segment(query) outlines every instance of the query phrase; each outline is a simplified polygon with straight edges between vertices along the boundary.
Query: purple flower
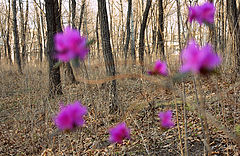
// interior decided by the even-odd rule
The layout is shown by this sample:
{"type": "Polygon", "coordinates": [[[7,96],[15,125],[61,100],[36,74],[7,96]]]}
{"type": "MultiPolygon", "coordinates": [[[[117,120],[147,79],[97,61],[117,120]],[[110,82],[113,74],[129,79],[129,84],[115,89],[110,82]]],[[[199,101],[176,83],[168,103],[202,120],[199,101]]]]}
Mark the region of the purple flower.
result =
{"type": "Polygon", "coordinates": [[[79,31],[74,29],[69,28],[71,27],[66,27],[65,31],[60,33],[58,33],[56,34],[54,39],[55,41],[55,50],[57,51],[56,56],[56,58],[64,62],[67,62],[75,58],[79,58],[82,60],[84,59],[87,54],[89,50],[87,47],[87,40],[85,37],[81,36],[79,31]]]}
{"type": "Polygon", "coordinates": [[[201,23],[212,24],[214,23],[214,19],[215,11],[216,10],[213,4],[214,3],[207,2],[205,3],[204,4],[200,6],[196,5],[198,6],[193,6],[189,7],[189,20],[191,24],[193,20],[195,20],[201,25],[203,24],[201,23]]]}
{"type": "Polygon", "coordinates": [[[64,130],[71,130],[76,127],[81,126],[85,123],[84,122],[83,116],[87,114],[87,108],[84,106],[78,101],[75,102],[75,103],[67,105],[68,106],[60,106],[60,111],[56,117],[54,119],[55,123],[59,129],[64,130]]]}
{"type": "Polygon", "coordinates": [[[187,47],[182,51],[182,58],[183,64],[180,70],[183,73],[187,72],[200,73],[204,73],[211,70],[221,63],[221,61],[220,57],[216,54],[214,52],[211,46],[208,44],[202,48],[200,50],[199,44],[198,46],[194,40],[193,40],[189,42],[187,47]]]}
{"type": "Polygon", "coordinates": [[[158,116],[159,116],[161,122],[161,126],[164,128],[170,128],[174,126],[174,122],[172,120],[172,111],[168,110],[170,111],[164,112],[160,112],[158,116]]]}
{"type": "Polygon", "coordinates": [[[122,144],[122,140],[126,138],[130,139],[130,129],[128,128],[127,127],[125,123],[124,122],[119,124],[118,125],[113,128],[112,127],[109,131],[110,135],[110,142],[115,143],[115,142],[121,144],[122,144]]]}
{"type": "Polygon", "coordinates": [[[160,60],[157,60],[155,64],[154,69],[152,71],[148,71],[148,74],[151,75],[158,75],[159,74],[160,75],[167,76],[168,74],[167,66],[165,62],[161,62],[160,60]]]}

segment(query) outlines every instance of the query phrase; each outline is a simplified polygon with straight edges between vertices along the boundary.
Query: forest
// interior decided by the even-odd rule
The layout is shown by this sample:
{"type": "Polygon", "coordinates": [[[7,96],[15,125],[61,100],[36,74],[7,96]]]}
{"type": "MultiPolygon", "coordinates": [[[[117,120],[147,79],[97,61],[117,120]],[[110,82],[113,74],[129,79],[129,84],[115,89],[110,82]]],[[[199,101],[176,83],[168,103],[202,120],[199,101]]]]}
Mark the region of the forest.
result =
{"type": "Polygon", "coordinates": [[[26,155],[56,156],[61,155],[109,155],[206,156],[240,156],[240,0],[0,0],[0,152],[0,156],[13,155],[19,156],[26,155]]]}

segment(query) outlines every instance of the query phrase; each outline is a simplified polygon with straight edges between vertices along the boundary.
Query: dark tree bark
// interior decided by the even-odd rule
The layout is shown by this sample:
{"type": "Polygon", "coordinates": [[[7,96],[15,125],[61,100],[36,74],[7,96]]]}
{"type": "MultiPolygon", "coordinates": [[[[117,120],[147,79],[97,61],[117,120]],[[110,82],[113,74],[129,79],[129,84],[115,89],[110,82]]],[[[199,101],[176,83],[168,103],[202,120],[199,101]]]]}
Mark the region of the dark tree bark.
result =
{"type": "Polygon", "coordinates": [[[166,58],[164,48],[164,21],[163,17],[164,13],[163,6],[163,0],[159,0],[158,3],[158,14],[159,12],[158,19],[158,36],[157,47],[160,48],[161,52],[161,58],[166,61],[166,58]]]}
{"type": "Polygon", "coordinates": [[[127,20],[126,26],[127,32],[127,36],[125,45],[124,49],[125,59],[125,65],[126,67],[127,59],[127,55],[129,47],[130,35],[130,19],[132,7],[132,0],[128,0],[128,5],[127,20]]]}
{"type": "Polygon", "coordinates": [[[82,2],[80,16],[80,20],[78,29],[80,32],[81,29],[83,16],[84,11],[85,7],[85,4],[86,0],[83,0],[82,2]]]}
{"type": "Polygon", "coordinates": [[[240,28],[238,20],[239,18],[240,11],[238,11],[236,3],[236,0],[228,0],[227,3],[227,7],[229,12],[228,13],[229,24],[231,33],[234,35],[234,39],[236,54],[235,53],[236,67],[236,71],[239,75],[240,73],[240,46],[239,48],[240,42],[240,28]]]}
{"type": "Polygon", "coordinates": [[[61,95],[62,93],[61,81],[60,76],[60,67],[55,67],[54,69],[54,66],[57,62],[53,55],[54,55],[54,36],[59,30],[59,22],[60,22],[59,18],[60,12],[59,14],[58,4],[58,0],[45,0],[46,15],[47,27],[47,49],[48,53],[49,71],[49,96],[52,97],[57,94],[57,95],[61,95]]]}
{"type": "Polygon", "coordinates": [[[97,53],[98,60],[100,57],[100,53],[99,40],[98,26],[99,20],[98,21],[99,17],[99,13],[97,13],[96,22],[96,39],[97,47],[97,51],[98,55],[97,53]]]}
{"type": "Polygon", "coordinates": [[[22,74],[21,60],[20,56],[19,45],[19,41],[17,22],[17,18],[16,20],[17,16],[16,5],[16,0],[13,0],[12,2],[13,18],[13,25],[14,41],[14,46],[15,44],[14,48],[15,56],[17,62],[18,68],[19,73],[22,74]]]}
{"type": "Polygon", "coordinates": [[[72,28],[75,28],[75,22],[76,8],[76,0],[72,0],[72,28]]]}
{"type": "Polygon", "coordinates": [[[141,25],[140,31],[139,46],[139,61],[142,67],[142,71],[143,73],[144,61],[144,38],[146,25],[149,11],[151,6],[152,0],[147,0],[147,2],[145,10],[143,15],[143,19],[141,25]]]}
{"type": "MultiPolygon", "coordinates": [[[[213,46],[216,52],[217,45],[217,41],[215,29],[215,25],[213,22],[213,25],[210,25],[209,30],[210,34],[209,32],[210,41],[213,46]]],[[[208,1],[214,4],[214,0],[210,0],[208,1]]]]}
{"type": "Polygon", "coordinates": [[[9,5],[8,3],[8,5],[9,9],[8,7],[8,12],[7,27],[6,42],[7,44],[8,58],[10,65],[12,64],[11,51],[11,47],[9,43],[10,38],[9,37],[9,33],[10,29],[9,31],[10,27],[10,11],[11,13],[10,6],[10,0],[8,0],[9,5]]]}
{"type": "MultiPolygon", "coordinates": [[[[115,76],[115,67],[114,60],[111,47],[110,41],[110,37],[109,28],[107,11],[106,6],[106,1],[104,0],[98,0],[98,9],[100,24],[101,34],[102,42],[102,46],[105,64],[106,70],[107,75],[111,76],[115,76]]],[[[109,112],[112,113],[116,112],[118,110],[118,106],[116,102],[117,95],[116,84],[116,80],[113,80],[111,85],[110,88],[110,97],[109,112]]]]}
{"type": "MultiPolygon", "coordinates": [[[[71,62],[68,62],[64,64],[65,69],[66,67],[65,73],[64,73],[67,79],[66,81],[71,84],[73,83],[77,83],[75,76],[73,72],[73,69],[70,63],[71,62]]],[[[75,19],[76,5],[76,4],[75,0],[72,0],[72,7],[71,5],[72,9],[72,28],[75,28],[75,22],[74,24],[75,19]]],[[[59,6],[59,11],[60,13],[58,21],[60,21],[59,23],[61,23],[61,10],[61,6],[59,6]]],[[[59,32],[60,31],[62,31],[62,29],[61,25],[58,25],[59,32]]],[[[70,1],[69,2],[70,4],[70,1]]]]}

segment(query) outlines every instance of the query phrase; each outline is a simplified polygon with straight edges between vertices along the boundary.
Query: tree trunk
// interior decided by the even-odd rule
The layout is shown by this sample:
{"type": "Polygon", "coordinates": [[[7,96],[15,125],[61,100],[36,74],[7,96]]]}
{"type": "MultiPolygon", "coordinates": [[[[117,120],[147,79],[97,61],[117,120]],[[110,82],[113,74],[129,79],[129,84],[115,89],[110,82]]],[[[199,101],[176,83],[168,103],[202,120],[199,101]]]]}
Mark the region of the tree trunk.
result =
{"type": "Polygon", "coordinates": [[[139,61],[142,68],[142,73],[144,69],[144,37],[146,25],[149,11],[151,6],[152,0],[147,0],[147,2],[145,10],[143,15],[143,19],[141,25],[140,31],[139,46],[139,61]]]}
{"type": "Polygon", "coordinates": [[[163,6],[163,2],[164,1],[160,0],[158,2],[158,11],[159,9],[158,14],[159,12],[158,21],[158,38],[157,47],[160,48],[161,52],[161,55],[160,55],[163,60],[166,61],[166,58],[164,48],[164,18],[163,20],[164,13],[163,6]]]}
{"type": "Polygon", "coordinates": [[[8,7],[9,7],[8,10],[8,14],[7,25],[7,29],[6,40],[7,44],[8,58],[10,65],[12,64],[11,51],[11,47],[9,41],[10,40],[9,36],[10,38],[9,33],[10,29],[9,31],[10,27],[10,11],[11,13],[10,7],[11,3],[10,5],[10,0],[8,0],[8,4],[9,2],[8,7]]]}
{"type": "Polygon", "coordinates": [[[228,0],[227,2],[227,6],[229,11],[228,16],[229,20],[229,24],[230,30],[231,30],[233,35],[234,35],[234,39],[236,54],[235,53],[236,67],[236,73],[240,74],[240,49],[239,44],[240,46],[240,39],[239,41],[240,35],[240,28],[238,20],[239,16],[240,12],[239,14],[237,7],[236,2],[235,0],[228,0]]]}
{"type": "Polygon", "coordinates": [[[16,0],[13,0],[12,2],[13,18],[13,27],[14,39],[14,43],[15,47],[14,45],[15,58],[17,62],[18,68],[19,73],[22,74],[21,60],[20,56],[19,45],[19,39],[17,25],[17,18],[16,20],[17,16],[16,5],[16,0]]]}
{"type": "Polygon", "coordinates": [[[54,66],[57,62],[57,61],[53,56],[55,51],[54,50],[54,35],[58,32],[60,21],[56,19],[58,15],[59,17],[58,2],[57,0],[45,0],[46,17],[47,25],[47,49],[48,53],[49,71],[49,97],[54,97],[55,94],[59,95],[63,94],[62,91],[60,75],[60,68],[58,67],[54,68],[54,66]]]}
{"type": "Polygon", "coordinates": [[[98,26],[99,20],[98,21],[99,17],[99,13],[97,13],[96,22],[96,29],[95,27],[96,31],[96,36],[97,50],[97,56],[99,60],[100,57],[100,53],[99,40],[98,26]]]}
{"type": "Polygon", "coordinates": [[[126,67],[127,59],[127,55],[129,46],[130,36],[130,19],[132,8],[132,0],[128,0],[128,5],[127,20],[126,26],[127,32],[127,36],[125,45],[124,49],[125,59],[125,65],[126,67]]]}
{"type": "Polygon", "coordinates": [[[37,35],[39,47],[39,58],[40,60],[38,61],[42,62],[43,55],[42,44],[42,39],[41,35],[42,37],[41,33],[40,18],[39,14],[38,9],[35,3],[34,2],[35,12],[36,10],[36,15],[37,29],[38,34],[37,35]]]}
{"type": "Polygon", "coordinates": [[[82,22],[83,15],[84,11],[85,5],[86,0],[83,0],[82,2],[80,16],[80,20],[78,30],[80,31],[81,30],[82,22]]]}
{"type": "Polygon", "coordinates": [[[72,28],[75,28],[75,22],[76,8],[76,0],[72,0],[72,28]]]}
{"type": "MultiPolygon", "coordinates": [[[[104,0],[98,0],[98,9],[100,24],[101,31],[102,45],[103,52],[106,70],[107,75],[111,76],[115,76],[115,68],[110,41],[110,36],[108,22],[108,18],[106,6],[106,1],[104,0]]],[[[116,112],[118,110],[118,106],[116,102],[117,96],[116,84],[116,80],[113,80],[111,85],[109,94],[110,96],[109,112],[112,113],[116,112]]]]}
{"type": "MultiPolygon", "coordinates": [[[[43,48],[43,53],[47,58],[48,54],[46,52],[46,44],[45,33],[44,29],[45,31],[44,26],[45,22],[44,24],[43,12],[41,10],[40,12],[40,17],[41,25],[41,29],[42,37],[41,35],[43,48]]],[[[41,2],[41,0],[39,0],[39,5],[40,9],[44,10],[44,5],[42,9],[41,5],[42,7],[41,2]]]]}
{"type": "MultiPolygon", "coordinates": [[[[210,41],[216,52],[217,44],[217,38],[216,37],[215,26],[214,25],[216,24],[212,23],[214,24],[209,27],[209,33],[210,31],[209,35],[210,41]]],[[[212,0],[210,0],[208,1],[214,4],[214,1],[212,0]]]]}
{"type": "Polygon", "coordinates": [[[135,40],[134,25],[133,10],[132,8],[131,11],[131,19],[130,17],[131,21],[131,55],[134,66],[136,63],[136,59],[135,44],[135,40]]]}
{"type": "Polygon", "coordinates": [[[26,50],[26,40],[25,42],[26,34],[26,30],[28,19],[28,0],[26,2],[26,6],[25,19],[24,17],[23,4],[22,0],[19,0],[20,17],[21,33],[21,45],[22,51],[21,49],[22,55],[22,62],[23,66],[25,64],[26,50]]]}

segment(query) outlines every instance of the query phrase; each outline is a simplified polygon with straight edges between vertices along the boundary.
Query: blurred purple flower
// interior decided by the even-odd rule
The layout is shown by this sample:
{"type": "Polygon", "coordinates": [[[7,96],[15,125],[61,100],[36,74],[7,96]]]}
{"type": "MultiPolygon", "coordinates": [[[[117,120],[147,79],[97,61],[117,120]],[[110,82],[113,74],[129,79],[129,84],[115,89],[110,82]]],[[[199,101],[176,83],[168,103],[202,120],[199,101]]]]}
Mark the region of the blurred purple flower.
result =
{"type": "Polygon", "coordinates": [[[67,105],[68,106],[62,106],[62,103],[60,107],[60,112],[58,114],[54,119],[55,123],[59,129],[64,130],[71,130],[76,127],[81,126],[83,126],[84,122],[83,116],[87,114],[87,108],[84,106],[78,101],[75,102],[75,103],[67,105]]]}
{"type": "Polygon", "coordinates": [[[193,20],[196,20],[201,26],[202,24],[203,23],[208,24],[212,24],[214,23],[214,19],[215,11],[216,10],[213,4],[214,3],[207,2],[202,5],[193,6],[189,7],[189,20],[191,24],[193,20]]]}
{"type": "Polygon", "coordinates": [[[56,54],[56,58],[64,62],[67,62],[75,58],[79,58],[82,60],[85,58],[89,50],[87,47],[87,40],[85,37],[81,36],[79,31],[75,29],[71,29],[70,27],[66,27],[64,32],[61,32],[56,34],[54,39],[55,41],[55,49],[57,53],[56,54]]]}
{"type": "Polygon", "coordinates": [[[115,142],[121,144],[122,144],[122,140],[126,138],[130,139],[130,129],[128,128],[127,127],[125,123],[124,122],[119,124],[118,125],[113,128],[112,127],[109,131],[110,135],[110,142],[115,143],[115,142]]]}
{"type": "Polygon", "coordinates": [[[192,71],[190,72],[197,73],[203,73],[211,70],[221,63],[221,61],[220,57],[216,54],[214,52],[211,46],[208,44],[202,48],[200,49],[199,45],[193,40],[189,42],[187,47],[182,51],[182,55],[181,55],[183,63],[183,64],[180,70],[183,73],[192,71]]]}
{"type": "Polygon", "coordinates": [[[161,62],[160,60],[157,60],[155,64],[154,69],[152,71],[148,71],[148,74],[151,75],[160,75],[167,76],[168,74],[167,66],[165,62],[161,62]]]}
{"type": "Polygon", "coordinates": [[[159,116],[161,122],[161,126],[164,128],[170,128],[174,126],[174,122],[172,120],[172,111],[170,110],[166,112],[160,112],[158,116],[159,116]]]}

